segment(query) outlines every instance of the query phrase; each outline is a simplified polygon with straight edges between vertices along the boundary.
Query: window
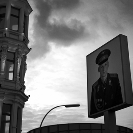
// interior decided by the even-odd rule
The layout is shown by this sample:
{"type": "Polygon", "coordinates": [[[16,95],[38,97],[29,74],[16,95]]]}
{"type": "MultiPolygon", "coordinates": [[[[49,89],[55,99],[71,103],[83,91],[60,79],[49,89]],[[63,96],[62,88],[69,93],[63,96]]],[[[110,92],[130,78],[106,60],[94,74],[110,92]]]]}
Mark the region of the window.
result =
{"type": "Polygon", "coordinates": [[[102,131],[100,130],[92,130],[92,133],[102,133],[102,131]]]}
{"type": "Polygon", "coordinates": [[[58,129],[56,125],[52,126],[50,126],[50,132],[57,132],[58,129]]]}
{"type": "Polygon", "coordinates": [[[102,128],[101,124],[91,124],[91,129],[102,129],[102,128]]]}
{"type": "Polygon", "coordinates": [[[11,11],[10,22],[10,29],[15,30],[13,31],[18,31],[19,27],[19,19],[20,9],[13,7],[11,7],[11,11]]]}
{"type": "Polygon", "coordinates": [[[80,133],[91,133],[91,130],[80,130],[80,133]]]}
{"type": "Polygon", "coordinates": [[[26,15],[24,13],[24,17],[23,26],[23,33],[27,32],[26,31],[25,28],[26,30],[26,15]]]}
{"type": "Polygon", "coordinates": [[[2,120],[1,125],[1,129],[0,133],[9,133],[10,129],[11,113],[11,105],[9,104],[4,104],[3,102],[2,115],[2,120]]]}
{"type": "MultiPolygon", "coordinates": [[[[0,59],[0,73],[1,71],[1,58],[0,59]]],[[[1,49],[0,52],[0,57],[1,57],[2,51],[1,49]]]]}
{"type": "Polygon", "coordinates": [[[7,53],[6,66],[5,74],[5,78],[9,80],[13,80],[14,76],[14,71],[15,57],[15,53],[11,52],[8,51],[7,53]]]}
{"type": "Polygon", "coordinates": [[[69,133],[80,133],[79,130],[72,130],[74,131],[69,131],[69,133]]]}
{"type": "Polygon", "coordinates": [[[21,61],[19,73],[20,81],[22,81],[22,65],[23,67],[22,61],[21,61]]]}
{"type": "Polygon", "coordinates": [[[5,19],[6,7],[7,6],[0,6],[0,29],[4,29],[5,19]]]}
{"type": "Polygon", "coordinates": [[[63,125],[59,125],[59,131],[69,130],[68,129],[68,125],[62,124],[63,125]]]}

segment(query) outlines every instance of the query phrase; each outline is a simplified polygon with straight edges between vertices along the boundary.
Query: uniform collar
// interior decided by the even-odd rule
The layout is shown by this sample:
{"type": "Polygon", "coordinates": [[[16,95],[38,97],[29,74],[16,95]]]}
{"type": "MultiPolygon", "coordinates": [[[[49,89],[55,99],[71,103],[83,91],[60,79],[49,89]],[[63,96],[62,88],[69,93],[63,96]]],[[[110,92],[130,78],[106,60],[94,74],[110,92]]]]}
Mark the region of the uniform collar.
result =
{"type": "Polygon", "coordinates": [[[99,82],[103,84],[106,83],[108,82],[109,77],[109,73],[107,73],[107,76],[104,82],[104,83],[103,82],[101,78],[99,78],[99,82]]]}

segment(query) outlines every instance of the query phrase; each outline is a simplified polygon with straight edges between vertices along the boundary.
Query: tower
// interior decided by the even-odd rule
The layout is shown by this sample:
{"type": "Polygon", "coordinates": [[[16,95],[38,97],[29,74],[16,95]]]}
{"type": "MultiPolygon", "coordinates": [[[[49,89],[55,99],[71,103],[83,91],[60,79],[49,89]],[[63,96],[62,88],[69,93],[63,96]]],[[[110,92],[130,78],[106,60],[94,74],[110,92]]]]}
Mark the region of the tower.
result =
{"type": "Polygon", "coordinates": [[[27,0],[0,0],[0,133],[19,133],[21,132],[22,120],[22,111],[24,107],[25,102],[27,101],[29,97],[24,93],[25,89],[25,84],[24,80],[26,69],[27,64],[26,63],[26,59],[27,55],[30,51],[30,48],[28,48],[28,42],[29,44],[28,35],[28,25],[29,15],[32,11],[32,9],[27,0]]]}

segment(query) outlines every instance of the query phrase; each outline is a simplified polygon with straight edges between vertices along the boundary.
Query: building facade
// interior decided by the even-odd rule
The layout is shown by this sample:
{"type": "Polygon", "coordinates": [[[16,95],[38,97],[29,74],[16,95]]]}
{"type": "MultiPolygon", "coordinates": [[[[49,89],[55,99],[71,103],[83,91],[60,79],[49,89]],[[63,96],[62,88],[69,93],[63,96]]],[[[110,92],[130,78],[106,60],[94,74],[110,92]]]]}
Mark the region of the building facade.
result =
{"type": "MultiPolygon", "coordinates": [[[[94,123],[73,123],[69,124],[61,124],[55,125],[45,126],[41,128],[41,133],[105,133],[105,126],[104,124],[94,123]]],[[[126,127],[121,126],[117,126],[117,133],[133,133],[133,130],[126,127]]],[[[40,133],[39,130],[39,128],[35,128],[37,129],[33,129],[26,133],[40,133]]]]}
{"type": "Polygon", "coordinates": [[[26,61],[27,55],[30,51],[30,48],[28,48],[28,42],[29,44],[28,35],[28,31],[29,15],[32,11],[32,9],[29,4],[27,0],[0,0],[0,133],[21,133],[22,119],[22,111],[24,107],[25,102],[28,100],[29,96],[25,95],[24,91],[26,89],[24,80],[25,74],[27,67],[26,61]]]}

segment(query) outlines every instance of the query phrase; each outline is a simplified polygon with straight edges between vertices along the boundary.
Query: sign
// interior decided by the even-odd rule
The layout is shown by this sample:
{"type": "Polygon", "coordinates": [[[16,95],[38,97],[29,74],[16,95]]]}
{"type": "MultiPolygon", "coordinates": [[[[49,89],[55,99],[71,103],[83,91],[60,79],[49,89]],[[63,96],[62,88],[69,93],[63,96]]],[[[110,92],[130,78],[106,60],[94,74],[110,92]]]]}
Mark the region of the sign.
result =
{"type": "Polygon", "coordinates": [[[116,111],[130,106],[133,104],[133,100],[132,87],[131,81],[130,66],[128,48],[127,37],[121,34],[116,37],[99,48],[88,55],[86,56],[87,66],[87,86],[88,106],[88,117],[95,118],[102,116],[104,112],[109,110],[116,111]]]}

